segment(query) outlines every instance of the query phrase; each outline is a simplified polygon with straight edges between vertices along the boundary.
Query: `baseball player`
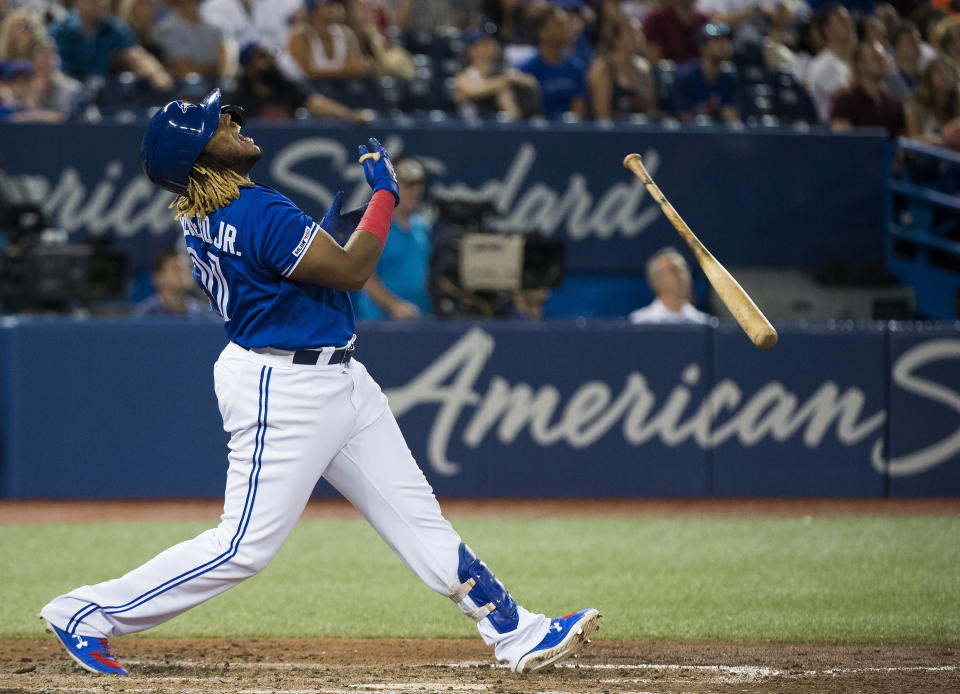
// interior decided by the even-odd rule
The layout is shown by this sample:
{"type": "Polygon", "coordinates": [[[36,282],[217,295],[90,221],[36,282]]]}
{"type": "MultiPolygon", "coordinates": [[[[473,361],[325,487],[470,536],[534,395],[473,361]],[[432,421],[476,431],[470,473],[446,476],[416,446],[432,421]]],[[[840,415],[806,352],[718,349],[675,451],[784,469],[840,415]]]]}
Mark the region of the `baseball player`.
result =
{"type": "Polygon", "coordinates": [[[214,366],[215,389],[225,429],[230,435],[224,509],[218,526],[163,552],[120,578],[74,589],[43,606],[40,615],[79,666],[94,672],[124,675],[128,672],[113,656],[107,638],[147,630],[215,596],[267,567],[295,524],[321,475],[360,511],[392,549],[430,588],[454,601],[462,612],[475,620],[482,639],[515,672],[535,671],[572,654],[598,627],[599,614],[594,608],[551,619],[522,608],[443,516],[432,490],[413,458],[378,385],[355,357],[354,315],[347,291],[360,289],[372,273],[386,241],[394,206],[399,200],[397,181],[388,154],[374,138],[358,148],[365,178],[373,193],[368,205],[349,213],[340,213],[341,192],[318,224],[279,192],[252,182],[248,174],[262,155],[254,140],[241,134],[246,118],[238,106],[221,106],[220,90],[214,90],[200,103],[170,102],[153,117],[143,139],[140,155],[149,180],[178,196],[173,203],[193,265],[193,275],[224,322],[229,341],[214,366]]]}

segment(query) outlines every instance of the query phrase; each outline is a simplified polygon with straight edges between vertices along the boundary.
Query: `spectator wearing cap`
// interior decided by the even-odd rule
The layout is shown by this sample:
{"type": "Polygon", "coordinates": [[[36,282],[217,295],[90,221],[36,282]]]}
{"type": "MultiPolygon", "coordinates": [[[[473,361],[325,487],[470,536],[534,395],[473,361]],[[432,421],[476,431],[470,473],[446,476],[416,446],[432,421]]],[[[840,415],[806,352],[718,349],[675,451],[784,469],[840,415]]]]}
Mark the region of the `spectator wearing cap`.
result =
{"type": "Polygon", "coordinates": [[[735,72],[723,69],[723,64],[731,58],[732,52],[731,30],[728,25],[708,23],[699,31],[700,59],[681,66],[676,73],[673,90],[673,110],[677,118],[683,121],[693,120],[697,116],[706,116],[712,119],[733,122],[739,120],[738,99],[739,84],[735,72]]]}
{"type": "Polygon", "coordinates": [[[110,0],[76,0],[73,10],[62,20],[51,26],[50,33],[57,44],[65,73],[80,80],[98,76],[103,77],[118,69],[128,69],[139,77],[148,81],[155,90],[163,92],[170,90],[173,85],[172,77],[153,56],[136,43],[132,31],[116,17],[110,14],[110,0]]]}
{"type": "Polygon", "coordinates": [[[194,284],[185,253],[171,248],[156,255],[152,262],[151,281],[155,292],[137,304],[132,313],[134,317],[157,316],[176,316],[192,318],[208,318],[212,319],[216,317],[208,305],[191,295],[194,284]]]}
{"type": "Polygon", "coordinates": [[[462,118],[493,118],[499,113],[504,113],[512,119],[520,119],[524,115],[518,99],[518,90],[533,91],[539,95],[539,84],[533,76],[513,68],[503,69],[500,64],[500,45],[494,36],[482,30],[476,30],[463,36],[465,68],[456,75],[454,97],[462,118]]]}
{"type": "Polygon", "coordinates": [[[241,70],[236,88],[229,96],[229,101],[242,104],[249,117],[268,119],[288,119],[293,117],[298,109],[305,109],[308,115],[316,118],[342,120],[355,123],[363,123],[370,120],[362,110],[349,108],[338,102],[316,93],[284,76],[278,67],[272,53],[263,46],[252,44],[243,48],[240,53],[241,70]]]}
{"type": "Polygon", "coordinates": [[[586,67],[580,59],[568,51],[571,37],[569,19],[565,11],[559,8],[550,8],[543,12],[538,21],[536,32],[538,47],[537,53],[519,66],[521,71],[533,76],[539,82],[545,116],[549,119],[558,119],[566,112],[572,112],[584,119],[587,112],[586,67]]]}
{"type": "Polygon", "coordinates": [[[820,10],[815,20],[818,24],[824,40],[824,47],[811,61],[806,72],[806,85],[816,108],[818,115],[823,122],[828,122],[832,95],[838,90],[849,85],[851,78],[851,64],[853,52],[856,47],[856,33],[854,24],[847,9],[842,5],[834,3],[820,10]]]}
{"type": "Polygon", "coordinates": [[[204,22],[199,15],[199,0],[169,0],[171,11],[157,23],[152,32],[153,42],[160,51],[165,65],[173,76],[180,79],[191,73],[207,78],[230,79],[236,72],[236,50],[233,43],[226,40],[222,29],[204,22]]]}
{"type": "Polygon", "coordinates": [[[645,42],[640,20],[632,17],[625,17],[620,21],[612,24],[598,44],[597,56],[592,63],[587,76],[593,117],[600,119],[622,119],[633,114],[643,114],[653,118],[658,117],[655,87],[650,63],[643,57],[645,42]]]}
{"type": "Polygon", "coordinates": [[[857,45],[854,55],[853,81],[850,86],[835,93],[831,104],[830,121],[831,128],[838,131],[848,130],[852,127],[884,127],[891,138],[901,135],[905,129],[905,121],[903,105],[897,98],[885,90],[884,81],[889,69],[888,55],[879,41],[866,40],[857,45]]]}
{"type": "Polygon", "coordinates": [[[679,64],[698,58],[699,52],[697,36],[700,29],[708,20],[708,16],[694,9],[695,0],[662,0],[659,7],[648,14],[644,20],[644,31],[648,44],[648,57],[653,62],[663,59],[672,61],[679,64]]]}
{"type": "Polygon", "coordinates": [[[204,22],[221,29],[227,39],[240,47],[253,43],[261,45],[274,52],[285,50],[289,38],[291,21],[303,12],[304,0],[204,0],[200,8],[200,15],[204,22]]]}
{"type": "Polygon", "coordinates": [[[358,318],[409,320],[431,313],[431,304],[427,285],[431,244],[431,227],[416,211],[423,198],[426,185],[426,174],[422,165],[414,159],[404,158],[394,163],[399,186],[400,202],[394,210],[391,232],[373,274],[357,297],[356,305],[358,318]]]}
{"type": "Polygon", "coordinates": [[[4,63],[0,76],[0,120],[4,120],[16,122],[58,122],[63,119],[58,114],[39,107],[34,86],[34,70],[30,62],[25,60],[15,60],[4,63]]]}
{"type": "Polygon", "coordinates": [[[343,4],[334,0],[305,0],[306,20],[291,32],[287,49],[292,59],[290,66],[291,76],[297,79],[316,80],[353,79],[371,77],[375,72],[375,65],[362,54],[357,37],[345,22],[345,13],[343,4]]]}
{"type": "Polygon", "coordinates": [[[63,120],[76,113],[84,97],[84,87],[76,80],[64,74],[61,70],[56,44],[49,38],[32,45],[30,58],[34,71],[33,90],[37,108],[56,114],[59,120],[63,120]]]}

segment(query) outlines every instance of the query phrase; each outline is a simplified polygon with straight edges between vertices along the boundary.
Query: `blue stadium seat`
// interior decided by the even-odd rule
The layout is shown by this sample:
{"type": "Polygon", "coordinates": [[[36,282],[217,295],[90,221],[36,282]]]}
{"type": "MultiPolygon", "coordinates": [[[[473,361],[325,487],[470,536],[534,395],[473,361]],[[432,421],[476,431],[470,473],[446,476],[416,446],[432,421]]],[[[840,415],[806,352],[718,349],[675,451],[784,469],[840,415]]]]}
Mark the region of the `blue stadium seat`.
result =
{"type": "Polygon", "coordinates": [[[431,98],[431,82],[429,78],[425,79],[419,76],[416,76],[408,82],[400,101],[399,108],[403,111],[411,114],[430,110],[431,98]]]}
{"type": "Polygon", "coordinates": [[[457,33],[443,35],[439,34],[419,32],[410,32],[401,37],[401,45],[412,54],[425,54],[438,61],[449,58],[459,58],[463,48],[463,43],[457,33]]]}
{"type": "Polygon", "coordinates": [[[190,98],[192,85],[178,83],[171,94],[159,94],[153,90],[149,83],[127,71],[103,80],[90,80],[90,85],[94,103],[103,115],[108,116],[127,111],[144,112],[149,108],[163,102],[178,98],[190,98]]]}
{"type": "Polygon", "coordinates": [[[816,109],[811,98],[804,87],[800,84],[792,74],[784,72],[778,72],[771,75],[770,81],[774,89],[775,112],[781,119],[792,122],[803,122],[815,124],[820,122],[816,109]]]}
{"type": "Polygon", "coordinates": [[[660,60],[655,63],[653,67],[657,103],[660,110],[668,113],[672,111],[672,91],[675,78],[676,69],[676,65],[673,61],[665,60],[660,60]]]}
{"type": "Polygon", "coordinates": [[[317,80],[312,82],[312,87],[320,93],[351,108],[361,108],[377,110],[382,110],[385,106],[382,90],[379,81],[372,79],[355,79],[353,80],[317,80]]]}
{"type": "Polygon", "coordinates": [[[385,109],[389,111],[400,108],[403,101],[406,89],[406,84],[401,80],[391,77],[384,77],[379,79],[379,90],[382,103],[385,109]]]}

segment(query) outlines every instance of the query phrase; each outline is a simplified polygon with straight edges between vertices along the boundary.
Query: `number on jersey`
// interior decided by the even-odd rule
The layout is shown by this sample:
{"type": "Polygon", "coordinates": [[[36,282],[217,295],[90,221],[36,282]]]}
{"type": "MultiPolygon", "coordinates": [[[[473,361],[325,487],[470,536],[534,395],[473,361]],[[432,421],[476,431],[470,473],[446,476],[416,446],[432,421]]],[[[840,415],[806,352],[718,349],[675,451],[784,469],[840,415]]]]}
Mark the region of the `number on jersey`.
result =
{"type": "Polygon", "coordinates": [[[209,253],[207,262],[201,259],[193,248],[187,249],[199,277],[200,283],[214,310],[223,318],[225,322],[230,320],[228,309],[230,294],[228,286],[220,266],[220,259],[215,255],[209,253]]]}

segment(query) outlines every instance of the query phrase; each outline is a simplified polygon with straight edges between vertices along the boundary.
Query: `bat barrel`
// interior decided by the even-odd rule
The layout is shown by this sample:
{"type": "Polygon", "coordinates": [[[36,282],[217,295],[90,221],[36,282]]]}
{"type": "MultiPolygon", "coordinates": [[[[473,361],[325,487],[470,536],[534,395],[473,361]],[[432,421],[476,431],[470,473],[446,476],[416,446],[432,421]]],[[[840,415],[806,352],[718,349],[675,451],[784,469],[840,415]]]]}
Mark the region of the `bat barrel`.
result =
{"type": "Polygon", "coordinates": [[[778,337],[777,332],[736,280],[706,248],[676,211],[653,180],[643,163],[639,154],[631,153],[624,157],[622,164],[640,179],[672,225],[691,250],[711,285],[754,345],[762,349],[770,349],[777,343],[778,337]]]}

